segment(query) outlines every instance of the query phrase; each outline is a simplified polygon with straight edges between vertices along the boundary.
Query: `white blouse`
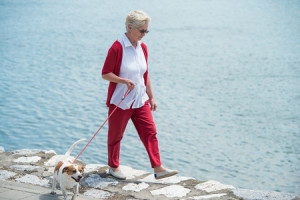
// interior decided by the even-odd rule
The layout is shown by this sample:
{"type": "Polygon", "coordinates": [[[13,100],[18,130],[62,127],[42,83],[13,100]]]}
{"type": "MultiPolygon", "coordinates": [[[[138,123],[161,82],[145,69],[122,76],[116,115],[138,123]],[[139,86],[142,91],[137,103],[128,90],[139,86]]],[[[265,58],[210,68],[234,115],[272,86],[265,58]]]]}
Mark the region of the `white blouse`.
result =
{"type": "MultiPolygon", "coordinates": [[[[122,102],[119,106],[122,110],[129,109],[132,105],[132,108],[138,108],[142,107],[149,98],[146,92],[146,87],[144,81],[144,74],[147,69],[147,65],[142,47],[139,40],[135,49],[125,34],[118,40],[121,44],[123,49],[123,55],[122,60],[119,77],[122,78],[128,79],[135,83],[136,86],[122,102]]],[[[110,101],[111,104],[117,105],[123,97],[128,88],[126,84],[118,83],[110,101]]]]}

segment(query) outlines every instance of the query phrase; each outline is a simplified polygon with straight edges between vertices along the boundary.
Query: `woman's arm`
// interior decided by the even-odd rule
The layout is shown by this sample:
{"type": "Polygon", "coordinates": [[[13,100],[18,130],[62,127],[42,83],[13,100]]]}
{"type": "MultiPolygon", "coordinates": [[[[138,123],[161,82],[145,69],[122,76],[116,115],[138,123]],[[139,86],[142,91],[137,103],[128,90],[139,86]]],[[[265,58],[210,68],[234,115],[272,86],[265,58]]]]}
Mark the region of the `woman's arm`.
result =
{"type": "Polygon", "coordinates": [[[102,74],[102,78],[111,82],[118,83],[126,84],[129,89],[132,90],[135,88],[135,85],[131,80],[118,77],[118,76],[111,72],[103,75],[102,74]]]}
{"type": "Polygon", "coordinates": [[[147,80],[146,92],[149,98],[150,107],[152,111],[156,111],[157,108],[157,104],[156,104],[152,90],[152,88],[150,78],[148,73],[147,80]]]}

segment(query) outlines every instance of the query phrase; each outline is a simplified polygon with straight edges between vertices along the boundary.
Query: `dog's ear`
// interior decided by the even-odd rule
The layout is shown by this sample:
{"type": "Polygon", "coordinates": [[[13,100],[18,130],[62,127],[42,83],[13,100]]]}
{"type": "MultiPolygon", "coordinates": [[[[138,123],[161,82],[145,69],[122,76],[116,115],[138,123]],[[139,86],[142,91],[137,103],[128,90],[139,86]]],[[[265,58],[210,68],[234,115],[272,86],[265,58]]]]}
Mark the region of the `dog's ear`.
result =
{"type": "Polygon", "coordinates": [[[78,166],[78,169],[80,173],[83,173],[84,171],[84,167],[82,166],[78,166]]]}
{"type": "Polygon", "coordinates": [[[71,166],[67,166],[63,169],[62,173],[66,173],[65,172],[69,175],[75,174],[76,172],[76,170],[74,166],[72,164],[71,166]]]}
{"type": "Polygon", "coordinates": [[[68,167],[64,167],[62,171],[62,173],[66,173],[64,172],[68,173],[69,168],[68,167]]]}

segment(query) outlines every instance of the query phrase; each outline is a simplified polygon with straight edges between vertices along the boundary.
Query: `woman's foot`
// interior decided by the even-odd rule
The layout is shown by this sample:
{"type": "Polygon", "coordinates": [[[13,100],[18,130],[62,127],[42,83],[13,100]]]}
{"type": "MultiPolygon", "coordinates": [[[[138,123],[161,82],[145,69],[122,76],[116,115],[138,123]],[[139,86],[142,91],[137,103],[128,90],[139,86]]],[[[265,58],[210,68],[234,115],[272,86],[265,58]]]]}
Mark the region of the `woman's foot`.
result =
{"type": "Polygon", "coordinates": [[[154,167],[154,173],[162,172],[166,170],[166,168],[161,165],[159,166],[154,167]]]}
{"type": "Polygon", "coordinates": [[[119,167],[117,168],[111,168],[110,166],[109,170],[109,174],[116,178],[123,180],[126,180],[126,177],[122,172],[119,167]]]}
{"type": "Polygon", "coordinates": [[[177,170],[173,170],[169,169],[166,168],[161,165],[161,166],[154,167],[154,175],[155,179],[160,179],[165,178],[176,175],[177,173],[178,175],[178,171],[177,170]]]}

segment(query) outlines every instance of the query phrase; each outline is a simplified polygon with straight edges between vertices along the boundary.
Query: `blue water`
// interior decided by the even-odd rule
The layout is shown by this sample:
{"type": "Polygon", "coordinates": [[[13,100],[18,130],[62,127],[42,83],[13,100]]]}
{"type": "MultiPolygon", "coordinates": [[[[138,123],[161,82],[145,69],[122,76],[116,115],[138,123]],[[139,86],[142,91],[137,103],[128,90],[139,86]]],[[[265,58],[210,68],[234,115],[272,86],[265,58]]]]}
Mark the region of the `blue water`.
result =
{"type": "MultiPolygon", "coordinates": [[[[62,155],[75,140],[82,138],[90,139],[107,117],[107,109],[105,105],[108,83],[101,79],[101,69],[109,47],[125,30],[124,22],[127,13],[134,9],[142,9],[151,16],[150,33],[142,40],[148,45],[150,74],[154,93],[158,104],[158,110],[153,113],[157,128],[161,157],[165,167],[180,169],[181,175],[194,177],[201,180],[213,179],[236,187],[261,190],[273,190],[300,194],[300,12],[300,1],[273,1],[208,0],[148,1],[124,0],[110,1],[48,0],[40,1],[0,0],[0,145],[7,151],[24,148],[53,149],[62,155]]],[[[121,147],[121,164],[151,172],[150,163],[133,125],[129,122],[121,147]]],[[[106,143],[107,124],[100,132],[79,159],[87,163],[106,163],[107,157],[106,143]]],[[[83,147],[83,143],[74,152],[75,157],[83,147]]]]}

